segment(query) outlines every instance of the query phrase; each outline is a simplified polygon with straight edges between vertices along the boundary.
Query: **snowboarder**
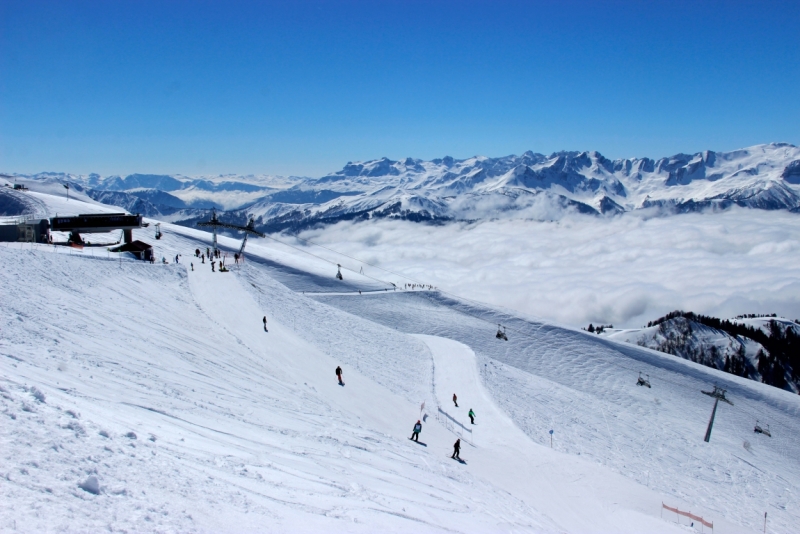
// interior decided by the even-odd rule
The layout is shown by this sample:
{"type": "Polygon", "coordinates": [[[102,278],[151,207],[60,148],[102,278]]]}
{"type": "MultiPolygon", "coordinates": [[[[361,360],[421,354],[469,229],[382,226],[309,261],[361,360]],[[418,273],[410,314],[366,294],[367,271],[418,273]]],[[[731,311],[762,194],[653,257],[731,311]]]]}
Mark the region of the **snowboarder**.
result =
{"type": "Polygon", "coordinates": [[[455,407],[458,407],[457,401],[457,397],[455,393],[453,395],[453,401],[455,405],[455,407]]]}
{"type": "Polygon", "coordinates": [[[215,272],[215,261],[213,260],[212,259],[211,264],[212,272],[215,272]]]}
{"type": "Polygon", "coordinates": [[[263,318],[264,331],[267,332],[268,332],[267,325],[267,319],[265,315],[263,318]]]}
{"type": "Polygon", "coordinates": [[[460,450],[460,437],[454,444],[454,451],[452,456],[451,457],[452,459],[456,459],[460,460],[460,454],[459,456],[460,450]]]}
{"type": "Polygon", "coordinates": [[[336,370],[335,371],[338,381],[339,385],[341,385],[343,386],[344,384],[342,380],[342,370],[340,366],[337,366],[336,370]]]}
{"type": "Polygon", "coordinates": [[[195,251],[195,256],[198,257],[200,256],[200,251],[201,250],[197,249],[195,251]]]}
{"type": "Polygon", "coordinates": [[[469,409],[468,416],[470,418],[471,424],[475,425],[474,424],[474,420],[475,414],[473,410],[471,409],[469,409]]]}
{"type": "Polygon", "coordinates": [[[414,426],[412,435],[410,439],[415,441],[418,442],[419,433],[421,432],[421,423],[419,419],[414,426]]]}

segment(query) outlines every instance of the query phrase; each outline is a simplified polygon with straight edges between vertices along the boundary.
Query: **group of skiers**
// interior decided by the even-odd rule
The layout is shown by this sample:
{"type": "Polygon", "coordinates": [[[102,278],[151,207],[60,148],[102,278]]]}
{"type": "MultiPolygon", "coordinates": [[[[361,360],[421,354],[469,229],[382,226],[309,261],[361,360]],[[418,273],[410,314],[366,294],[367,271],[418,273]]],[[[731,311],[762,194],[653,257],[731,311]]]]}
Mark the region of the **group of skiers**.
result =
{"type": "MultiPolygon", "coordinates": [[[[419,434],[421,433],[422,427],[421,420],[418,420],[415,424],[412,431],[412,436],[408,439],[419,442],[419,434]]],[[[460,438],[453,444],[453,453],[451,457],[452,459],[456,459],[460,461],[460,438]]],[[[467,416],[470,418],[471,424],[475,424],[474,421],[475,415],[474,411],[470,408],[467,416]]],[[[457,400],[457,396],[454,392],[452,399],[456,408],[458,408],[457,400]]]]}
{"type": "MultiPolygon", "coordinates": [[[[471,424],[475,425],[474,424],[474,419],[475,415],[474,411],[470,408],[468,414],[469,419],[470,417],[471,424]]],[[[454,392],[452,399],[456,408],[458,408],[459,407],[457,403],[457,396],[454,392]]]]}
{"type": "MultiPolygon", "coordinates": [[[[421,420],[417,420],[412,431],[412,435],[409,439],[418,443],[419,441],[419,435],[422,430],[422,425],[421,420]]],[[[460,461],[460,438],[456,440],[453,446],[453,453],[451,457],[452,459],[456,459],[460,461]]],[[[335,372],[339,385],[344,387],[343,376],[343,372],[341,366],[337,366],[335,372]]],[[[470,408],[468,415],[472,424],[474,424],[475,412],[470,408]]],[[[456,407],[458,407],[456,394],[454,392],[453,397],[453,401],[456,407]]],[[[264,317],[264,328],[266,332],[266,317],[264,317]]]]}
{"type": "Polygon", "coordinates": [[[437,288],[429,284],[413,284],[407,283],[403,285],[405,290],[410,290],[422,289],[433,290],[437,288]]]}
{"type": "MultiPolygon", "coordinates": [[[[412,436],[408,439],[418,442],[419,435],[422,429],[421,421],[419,419],[413,427],[412,436]]],[[[450,458],[460,460],[460,437],[454,444],[454,449],[453,454],[450,458]]]]}
{"type": "MultiPolygon", "coordinates": [[[[204,255],[199,248],[195,250],[195,257],[201,258],[201,263],[205,264],[205,260],[207,257],[210,261],[212,272],[216,272],[216,260],[219,259],[219,271],[224,272],[228,270],[225,266],[224,257],[222,257],[220,250],[216,249],[212,251],[208,246],[204,255]]],[[[238,264],[240,257],[238,253],[234,255],[235,263],[238,264]]],[[[193,264],[192,269],[193,271],[193,264]]]]}

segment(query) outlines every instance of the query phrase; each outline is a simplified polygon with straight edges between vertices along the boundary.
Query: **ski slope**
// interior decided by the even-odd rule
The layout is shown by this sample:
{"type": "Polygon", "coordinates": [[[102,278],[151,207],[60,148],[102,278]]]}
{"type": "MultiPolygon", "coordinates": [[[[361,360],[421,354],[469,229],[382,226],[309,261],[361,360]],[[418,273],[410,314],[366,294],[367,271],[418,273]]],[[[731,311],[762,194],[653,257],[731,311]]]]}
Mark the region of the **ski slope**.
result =
{"type": "MultiPolygon", "coordinates": [[[[790,394],[657,353],[427,291],[392,291],[381,281],[346,271],[344,282],[334,279],[335,265],[264,240],[248,243],[248,262],[228,273],[214,273],[191,254],[211,243],[208,233],[165,224],[163,240],[152,240],[151,230],[134,231],[134,238],[151,242],[170,264],[151,264],[112,257],[103,249],[66,250],[50,246],[1,244],[0,391],[4,424],[0,426],[0,499],[0,527],[4,530],[264,531],[567,532],[683,532],[688,528],[661,514],[661,502],[705,516],[719,532],[756,532],[768,510],[770,532],[790,532],[800,521],[799,398],[790,394]],[[698,391],[715,382],[728,389],[735,406],[720,405],[711,443],[701,441],[713,402],[698,391]],[[463,465],[450,459],[457,428],[438,412],[438,407],[473,431],[462,449],[463,465]],[[424,400],[426,417],[419,445],[408,440],[424,400]],[[773,438],[752,434],[753,415],[772,424],[773,438]],[[637,370],[651,374],[652,390],[634,386],[637,370]],[[509,342],[494,339],[495,322],[509,325],[509,342]],[[92,475],[100,481],[97,495],[79,488],[92,475]],[[345,387],[336,384],[335,365],[344,367],[345,387]],[[470,407],[478,414],[473,428],[465,415],[470,407]],[[459,395],[459,410],[451,404],[453,391],[459,395]],[[264,331],[260,318],[267,315],[269,332],[264,331]]],[[[237,250],[239,241],[220,237],[222,249],[237,250]]]]}

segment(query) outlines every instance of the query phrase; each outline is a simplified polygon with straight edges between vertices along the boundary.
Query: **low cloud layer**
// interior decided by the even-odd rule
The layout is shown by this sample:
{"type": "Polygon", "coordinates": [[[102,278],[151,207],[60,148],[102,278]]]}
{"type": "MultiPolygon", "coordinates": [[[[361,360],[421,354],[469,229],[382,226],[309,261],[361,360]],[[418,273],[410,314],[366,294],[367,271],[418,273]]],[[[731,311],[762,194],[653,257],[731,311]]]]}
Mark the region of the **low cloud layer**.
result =
{"type": "MultiPolygon", "coordinates": [[[[629,214],[611,219],[575,215],[551,222],[500,220],[473,224],[455,223],[439,226],[387,220],[340,224],[320,230],[304,232],[301,236],[347,254],[464,296],[560,323],[583,327],[590,322],[626,327],[639,326],[676,308],[724,317],[745,313],[774,313],[800,319],[800,216],[791,213],[736,209],[720,213],[696,214],[651,218],[641,214],[629,214]]],[[[322,254],[358,271],[362,264],[322,250],[322,254]]],[[[406,282],[366,266],[366,273],[388,280],[406,282]]]]}

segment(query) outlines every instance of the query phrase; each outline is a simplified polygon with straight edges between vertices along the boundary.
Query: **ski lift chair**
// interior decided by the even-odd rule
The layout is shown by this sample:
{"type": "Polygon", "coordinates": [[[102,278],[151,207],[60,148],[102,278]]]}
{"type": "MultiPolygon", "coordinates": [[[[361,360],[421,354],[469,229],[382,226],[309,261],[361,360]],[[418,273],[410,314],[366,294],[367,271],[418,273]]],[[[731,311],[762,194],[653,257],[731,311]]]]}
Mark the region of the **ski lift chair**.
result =
{"type": "Polygon", "coordinates": [[[771,434],[769,430],[769,425],[766,425],[766,429],[765,429],[760,425],[758,420],[757,419],[754,429],[754,433],[758,433],[763,434],[771,438],[771,434]]]}
{"type": "Polygon", "coordinates": [[[500,323],[499,325],[498,323],[498,330],[496,334],[496,338],[508,341],[508,339],[505,331],[505,327],[501,327],[500,323]]]}
{"type": "Polygon", "coordinates": [[[639,376],[637,381],[637,385],[640,386],[645,386],[651,389],[651,385],[649,381],[649,375],[646,375],[646,379],[641,376],[641,372],[639,372],[639,376]]]}

